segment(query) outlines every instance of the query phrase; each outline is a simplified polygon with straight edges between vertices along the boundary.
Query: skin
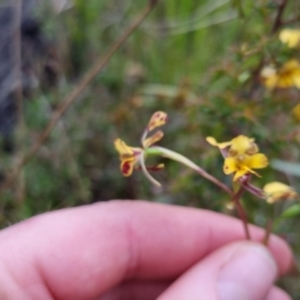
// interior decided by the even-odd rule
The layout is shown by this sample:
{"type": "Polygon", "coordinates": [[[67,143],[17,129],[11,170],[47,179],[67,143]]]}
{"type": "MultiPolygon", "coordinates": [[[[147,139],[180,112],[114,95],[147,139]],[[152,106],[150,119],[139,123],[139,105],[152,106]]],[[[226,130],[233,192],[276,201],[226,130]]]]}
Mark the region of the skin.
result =
{"type": "MultiPolygon", "coordinates": [[[[235,264],[241,264],[241,260],[235,257],[241,254],[245,256],[263,252],[269,257],[261,265],[260,272],[264,272],[264,280],[255,281],[255,273],[250,282],[251,300],[288,300],[290,296],[272,284],[277,277],[287,272],[292,264],[292,256],[288,245],[278,237],[272,235],[269,245],[269,252],[257,243],[244,241],[243,229],[239,220],[210,211],[137,201],[112,201],[75,208],[65,209],[40,215],[0,231],[0,299],[16,299],[29,300],[42,299],[85,300],[89,299],[108,300],[148,300],[157,299],[161,300],[198,299],[223,300],[217,285],[218,278],[230,276],[226,268],[234,258],[235,264]]],[[[262,229],[253,226],[250,231],[254,240],[261,241],[264,234],[262,229]]],[[[243,273],[247,267],[247,257],[242,262],[242,267],[237,269],[243,273]]],[[[242,280],[242,276],[237,276],[238,280],[242,280]]]]}

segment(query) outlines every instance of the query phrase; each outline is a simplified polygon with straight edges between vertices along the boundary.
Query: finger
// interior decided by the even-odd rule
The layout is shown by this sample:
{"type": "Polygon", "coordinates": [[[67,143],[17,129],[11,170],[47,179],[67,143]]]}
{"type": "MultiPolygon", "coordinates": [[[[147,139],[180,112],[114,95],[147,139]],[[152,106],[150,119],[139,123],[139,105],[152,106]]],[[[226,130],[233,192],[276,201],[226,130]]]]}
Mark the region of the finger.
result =
{"type": "MultiPolygon", "coordinates": [[[[141,300],[155,300],[170,286],[170,282],[166,283],[158,282],[143,282],[129,281],[131,282],[126,282],[114,288],[107,292],[96,300],[134,300],[132,299],[141,300]]],[[[281,289],[275,286],[273,286],[270,290],[265,300],[291,300],[290,296],[285,292],[281,289]]]]}
{"type": "Polygon", "coordinates": [[[268,295],[265,300],[291,300],[291,298],[286,292],[279,288],[275,286],[269,291],[268,295]]]}
{"type": "MultiPolygon", "coordinates": [[[[82,299],[93,298],[127,278],[156,279],[164,279],[175,278],[209,253],[225,244],[244,238],[244,233],[241,225],[238,220],[212,212],[195,209],[156,204],[144,202],[116,201],[77,208],[67,209],[42,215],[34,218],[2,231],[0,235],[0,257],[10,269],[13,277],[23,292],[34,283],[39,282],[41,291],[46,288],[56,299],[82,299]]],[[[270,240],[270,248],[277,261],[281,273],[286,271],[291,261],[291,254],[287,245],[279,238],[272,236],[270,240]]],[[[261,229],[252,226],[251,233],[256,240],[262,240],[263,233],[261,229]]]]}
{"type": "Polygon", "coordinates": [[[133,281],[123,283],[107,292],[96,300],[134,300],[132,299],[141,300],[157,300],[158,296],[162,294],[170,284],[169,282],[148,282],[138,281],[140,282],[133,281]]]}
{"type": "Polygon", "coordinates": [[[258,300],[265,299],[277,275],[277,266],[270,252],[262,245],[250,242],[238,242],[225,246],[217,250],[193,267],[172,284],[158,299],[160,300],[199,299],[222,300],[258,300]]]}

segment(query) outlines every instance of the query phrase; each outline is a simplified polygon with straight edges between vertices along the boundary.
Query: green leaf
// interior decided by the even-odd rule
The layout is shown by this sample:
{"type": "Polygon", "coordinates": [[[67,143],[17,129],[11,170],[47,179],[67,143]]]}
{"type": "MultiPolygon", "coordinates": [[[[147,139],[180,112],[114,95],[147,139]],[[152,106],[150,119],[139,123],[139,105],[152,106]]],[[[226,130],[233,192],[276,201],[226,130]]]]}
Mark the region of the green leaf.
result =
{"type": "Polygon", "coordinates": [[[274,229],[278,228],[279,224],[284,220],[287,219],[291,219],[300,216],[300,204],[298,203],[291,206],[287,209],[278,217],[274,220],[274,224],[273,227],[274,229]]]}
{"type": "Polygon", "coordinates": [[[293,218],[299,216],[300,216],[300,204],[298,203],[296,204],[295,204],[291,206],[283,212],[280,216],[280,218],[293,218]]]}
{"type": "Polygon", "coordinates": [[[300,163],[290,162],[275,159],[271,161],[271,166],[276,170],[292,175],[296,176],[300,176],[300,163]]]}

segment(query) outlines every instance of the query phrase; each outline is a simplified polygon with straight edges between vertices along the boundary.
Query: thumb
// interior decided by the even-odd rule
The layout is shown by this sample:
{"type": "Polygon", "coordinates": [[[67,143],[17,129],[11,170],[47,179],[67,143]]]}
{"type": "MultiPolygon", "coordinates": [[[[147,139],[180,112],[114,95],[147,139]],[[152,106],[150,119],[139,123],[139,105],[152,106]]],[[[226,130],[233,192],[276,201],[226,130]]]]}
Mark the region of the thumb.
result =
{"type": "Polygon", "coordinates": [[[161,300],[197,299],[214,300],[261,300],[265,299],[276,300],[286,300],[290,298],[285,293],[274,287],[272,288],[273,283],[277,276],[277,267],[275,262],[269,251],[262,245],[250,242],[237,242],[218,249],[190,269],[172,284],[158,299],[161,300]]]}

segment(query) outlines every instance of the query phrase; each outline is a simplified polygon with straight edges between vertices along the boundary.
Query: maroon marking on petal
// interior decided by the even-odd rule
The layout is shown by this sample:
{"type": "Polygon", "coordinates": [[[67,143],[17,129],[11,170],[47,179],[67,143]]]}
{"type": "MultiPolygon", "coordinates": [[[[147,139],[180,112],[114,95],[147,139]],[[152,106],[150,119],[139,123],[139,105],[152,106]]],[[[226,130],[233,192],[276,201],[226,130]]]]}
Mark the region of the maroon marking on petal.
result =
{"type": "Polygon", "coordinates": [[[163,167],[155,166],[146,166],[146,169],[150,171],[160,171],[164,169],[163,167]]]}
{"type": "Polygon", "coordinates": [[[127,161],[123,163],[122,166],[122,173],[125,175],[130,175],[131,165],[130,167],[130,162],[127,161]]]}

